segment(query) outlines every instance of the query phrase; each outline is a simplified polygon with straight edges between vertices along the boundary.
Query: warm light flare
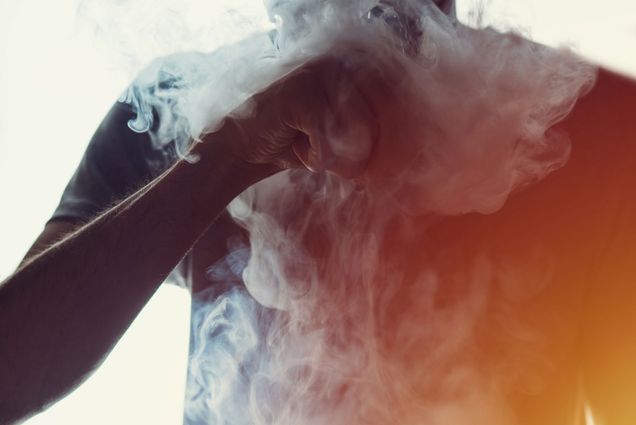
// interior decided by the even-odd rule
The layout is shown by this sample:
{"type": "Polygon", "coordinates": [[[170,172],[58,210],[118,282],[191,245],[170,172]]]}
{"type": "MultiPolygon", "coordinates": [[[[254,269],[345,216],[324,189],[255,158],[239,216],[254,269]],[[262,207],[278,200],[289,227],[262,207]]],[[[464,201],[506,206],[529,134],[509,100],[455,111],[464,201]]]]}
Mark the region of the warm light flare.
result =
{"type": "Polygon", "coordinates": [[[585,425],[603,425],[601,424],[596,422],[594,418],[593,413],[589,405],[586,405],[584,409],[585,415],[585,425]]]}

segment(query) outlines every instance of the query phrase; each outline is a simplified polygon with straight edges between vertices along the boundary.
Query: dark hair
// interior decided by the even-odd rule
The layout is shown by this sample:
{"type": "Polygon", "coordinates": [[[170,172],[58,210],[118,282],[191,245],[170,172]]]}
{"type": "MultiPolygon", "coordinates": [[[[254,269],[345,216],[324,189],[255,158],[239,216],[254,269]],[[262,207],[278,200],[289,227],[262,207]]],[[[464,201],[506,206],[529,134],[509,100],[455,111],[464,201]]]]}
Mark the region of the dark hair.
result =
{"type": "MultiPolygon", "coordinates": [[[[392,31],[402,42],[404,52],[410,56],[416,56],[422,36],[422,32],[419,26],[418,13],[417,8],[403,2],[392,0],[380,0],[378,4],[369,11],[367,17],[369,19],[382,19],[390,27],[392,31]]],[[[455,0],[436,0],[434,4],[443,12],[451,16],[455,16],[455,0]]]]}

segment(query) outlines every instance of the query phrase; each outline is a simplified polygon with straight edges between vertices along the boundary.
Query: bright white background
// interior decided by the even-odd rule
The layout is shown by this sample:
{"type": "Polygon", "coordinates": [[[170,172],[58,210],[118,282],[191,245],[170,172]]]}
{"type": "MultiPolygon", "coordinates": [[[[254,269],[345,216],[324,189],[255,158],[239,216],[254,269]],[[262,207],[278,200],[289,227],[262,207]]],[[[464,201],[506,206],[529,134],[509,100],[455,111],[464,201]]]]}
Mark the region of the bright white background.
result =
{"type": "MultiPolygon", "coordinates": [[[[155,55],[183,49],[207,49],[238,38],[256,25],[266,26],[260,0],[209,0],[205,1],[139,0],[60,0],[0,0],[0,280],[11,273],[52,212],[93,131],[109,107],[142,64],[155,55]]],[[[44,413],[29,420],[27,424],[180,424],[185,381],[189,299],[184,290],[165,286],[160,289],[99,370],[82,386],[44,413]]],[[[636,3],[632,0],[494,0],[486,3],[485,21],[504,28],[514,28],[535,39],[553,45],[567,44],[582,54],[611,67],[636,76],[636,3]]],[[[472,0],[459,1],[459,11],[464,20],[470,20],[469,10],[476,3],[472,0]]]]}

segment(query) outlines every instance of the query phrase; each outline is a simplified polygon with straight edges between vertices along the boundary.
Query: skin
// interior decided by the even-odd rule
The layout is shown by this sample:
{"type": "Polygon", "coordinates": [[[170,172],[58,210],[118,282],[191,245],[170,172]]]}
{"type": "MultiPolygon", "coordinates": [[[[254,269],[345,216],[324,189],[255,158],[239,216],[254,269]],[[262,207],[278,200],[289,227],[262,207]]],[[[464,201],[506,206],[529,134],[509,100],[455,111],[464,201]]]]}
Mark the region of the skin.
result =
{"type": "MultiPolygon", "coordinates": [[[[328,156],[322,122],[338,114],[333,105],[339,88],[332,85],[334,72],[354,88],[346,106],[360,112],[341,125],[342,131],[366,126],[373,128],[381,108],[392,109],[386,90],[378,89],[385,82],[372,73],[353,73],[336,62],[328,60],[310,64],[256,96],[256,112],[248,119],[227,119],[219,132],[205,136],[193,149],[202,159],[195,164],[180,162],[118,205],[85,225],[57,220],[48,224],[18,270],[0,285],[0,377],[0,423],[10,423],[42,409],[77,386],[103,359],[170,271],[192,249],[195,291],[209,284],[200,270],[210,265],[210,258],[222,257],[229,221],[222,213],[228,202],[250,185],[284,168],[302,166],[314,170],[326,170],[350,177],[360,174],[369,164],[369,156],[383,147],[376,134],[387,134],[381,128],[368,134],[374,148],[352,161],[328,156]]],[[[624,192],[635,183],[636,139],[636,87],[633,82],[603,71],[595,88],[562,125],[570,133],[573,145],[572,159],[565,167],[533,187],[512,197],[504,209],[491,216],[470,215],[445,219],[427,230],[437,252],[448,252],[458,245],[471,254],[488,249],[495,257],[509,255],[524,259],[537,242],[552,247],[560,265],[553,278],[557,283],[520,311],[532,318],[535,311],[557,310],[563,313],[557,330],[552,323],[537,323],[558,353],[557,365],[540,394],[512,390],[508,396],[524,425],[581,424],[576,417],[581,390],[605,425],[636,424],[636,412],[626,395],[635,393],[636,318],[631,308],[636,298],[631,282],[636,268],[630,265],[636,245],[630,232],[636,218],[631,200],[624,192]]],[[[498,363],[497,334],[485,334],[483,343],[493,349],[485,355],[488,363],[498,363]]]]}
{"type": "MultiPolygon", "coordinates": [[[[78,226],[73,223],[56,221],[48,225],[18,270],[0,285],[0,374],[0,423],[11,423],[43,409],[52,402],[70,391],[97,367],[168,274],[205,233],[208,239],[200,243],[201,248],[217,252],[226,239],[217,239],[225,231],[223,226],[212,226],[229,202],[249,186],[283,169],[304,164],[315,169],[320,168],[325,157],[319,151],[322,138],[321,123],[337,112],[332,101],[338,94],[338,87],[331,83],[335,72],[339,80],[354,85],[356,77],[337,61],[327,58],[307,65],[253,98],[255,113],[247,118],[226,119],[220,131],[203,136],[191,152],[201,158],[194,165],[181,160],[152,182],[88,224],[78,226]]],[[[353,104],[365,111],[366,99],[356,91],[350,91],[347,107],[353,104]]],[[[356,120],[371,119],[370,115],[355,114],[341,128],[364,126],[356,120]]],[[[331,162],[334,169],[357,168],[363,164],[331,162]]]]}

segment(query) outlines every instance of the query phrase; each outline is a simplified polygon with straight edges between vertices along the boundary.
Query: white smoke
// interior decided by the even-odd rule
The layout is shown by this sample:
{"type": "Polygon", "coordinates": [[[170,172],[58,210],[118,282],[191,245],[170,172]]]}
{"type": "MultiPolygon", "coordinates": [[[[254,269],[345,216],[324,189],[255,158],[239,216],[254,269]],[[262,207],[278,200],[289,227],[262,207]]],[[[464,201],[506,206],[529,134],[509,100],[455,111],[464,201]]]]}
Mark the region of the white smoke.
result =
{"type": "MultiPolygon", "coordinates": [[[[250,234],[250,246],[234,246],[230,256],[210,272],[231,287],[195,304],[193,345],[185,418],[189,424],[339,424],[516,424],[515,412],[507,400],[512,392],[540,392],[551,371],[551,357],[540,334],[515,311],[516,306],[543,290],[550,280],[549,260],[539,255],[534,273],[508,273],[514,265],[488,257],[487,248],[475,250],[471,242],[452,244],[429,231],[440,218],[474,212],[493,213],[502,207],[511,193],[541,179],[565,164],[571,151],[567,137],[550,130],[594,83],[595,70],[565,51],[552,50],[509,34],[471,29],[444,14],[429,0],[407,0],[378,3],[370,0],[336,1],[279,0],[266,3],[277,31],[261,33],[210,54],[186,54],[158,61],[140,76],[126,98],[138,108],[139,116],[130,126],[139,131],[151,130],[158,145],[176,139],[184,153],[191,138],[215,129],[226,114],[249,115],[249,98],[309,61],[327,55],[358,66],[372,65],[385,70],[395,101],[376,119],[382,133],[363,179],[353,182],[331,174],[296,170],[283,172],[250,188],[230,206],[233,216],[250,234]],[[498,346],[497,357],[486,344],[494,342],[498,346]],[[399,70],[399,81],[388,77],[399,70]]],[[[368,148],[368,141],[349,137],[328,140],[333,156],[347,156],[368,148]]]]}

